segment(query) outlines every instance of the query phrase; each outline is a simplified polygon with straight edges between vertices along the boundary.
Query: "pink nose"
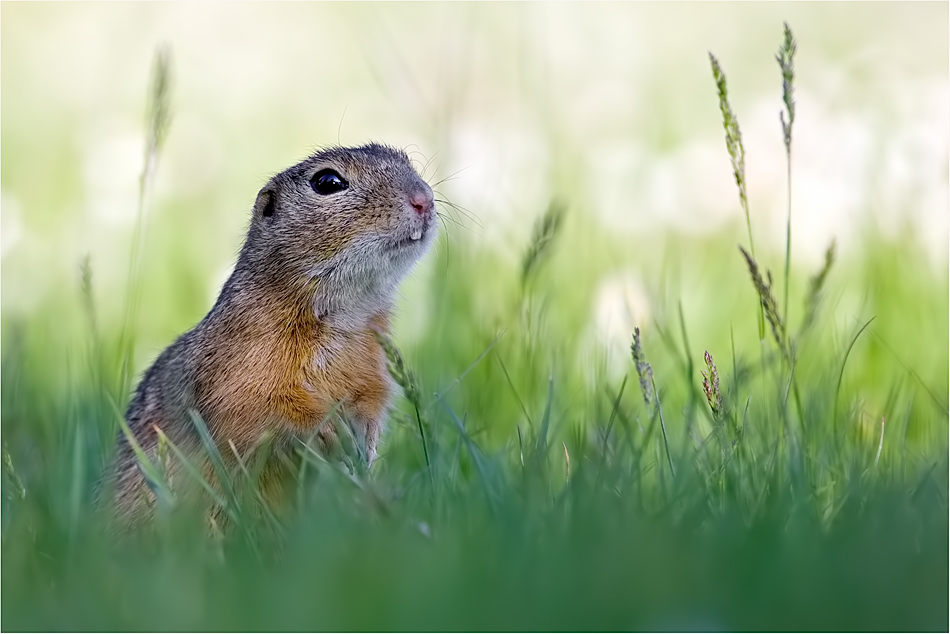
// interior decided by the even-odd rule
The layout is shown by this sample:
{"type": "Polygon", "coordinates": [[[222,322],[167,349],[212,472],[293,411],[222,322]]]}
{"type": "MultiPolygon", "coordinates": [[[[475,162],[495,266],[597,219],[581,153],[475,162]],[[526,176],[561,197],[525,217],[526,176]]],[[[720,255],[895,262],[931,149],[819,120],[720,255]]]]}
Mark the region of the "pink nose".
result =
{"type": "Polygon", "coordinates": [[[434,199],[432,192],[428,188],[424,189],[414,189],[409,196],[409,202],[419,215],[425,215],[429,213],[433,207],[434,199]]]}

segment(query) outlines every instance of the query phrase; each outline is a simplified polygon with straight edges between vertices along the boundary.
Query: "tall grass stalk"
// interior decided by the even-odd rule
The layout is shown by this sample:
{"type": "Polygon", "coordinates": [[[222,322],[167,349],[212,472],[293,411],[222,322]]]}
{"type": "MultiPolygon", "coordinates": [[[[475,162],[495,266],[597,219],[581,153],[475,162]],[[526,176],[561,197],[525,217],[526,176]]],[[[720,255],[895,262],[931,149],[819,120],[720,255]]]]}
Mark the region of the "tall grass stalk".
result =
{"type": "Polygon", "coordinates": [[[787,162],[787,176],[788,198],[786,244],[784,279],[785,283],[784,292],[784,320],[788,324],[789,282],[791,239],[792,187],[791,174],[791,158],[792,128],[795,117],[795,104],[793,96],[794,84],[794,57],[797,46],[787,21],[784,25],[784,40],[776,56],[782,74],[783,98],[785,110],[780,112],[780,121],[782,125],[787,162]]]}
{"type": "Polygon", "coordinates": [[[143,157],[143,165],[139,178],[136,216],[129,262],[126,302],[120,339],[121,395],[126,394],[131,387],[134,364],[134,335],[141,295],[142,256],[147,218],[147,205],[160,155],[171,124],[171,89],[172,81],[170,48],[161,45],[155,52],[149,85],[146,110],[146,134],[143,157]]]}
{"type": "Polygon", "coordinates": [[[421,399],[417,380],[415,375],[405,362],[400,351],[392,341],[389,336],[379,330],[375,334],[387,358],[388,371],[392,377],[403,390],[404,395],[413,407],[417,426],[420,436],[428,478],[432,479],[431,466],[431,461],[425,425],[423,421],[421,399]]]}
{"type": "Polygon", "coordinates": [[[643,352],[639,328],[635,327],[631,349],[631,354],[638,376],[645,406],[649,409],[652,403],[659,418],[667,460],[671,474],[675,477],[676,473],[672,458],[666,423],[663,413],[659,395],[657,391],[652,367],[647,361],[643,352]]]}
{"type": "MultiPolygon", "coordinates": [[[[736,116],[729,103],[726,77],[716,57],[710,52],[709,57],[719,99],[719,105],[723,120],[727,150],[729,154],[742,208],[746,219],[749,241],[750,252],[755,258],[755,251],[746,189],[745,172],[745,154],[740,127],[736,116]]],[[[765,320],[761,304],[758,309],[758,325],[759,341],[765,340],[765,320]]]]}

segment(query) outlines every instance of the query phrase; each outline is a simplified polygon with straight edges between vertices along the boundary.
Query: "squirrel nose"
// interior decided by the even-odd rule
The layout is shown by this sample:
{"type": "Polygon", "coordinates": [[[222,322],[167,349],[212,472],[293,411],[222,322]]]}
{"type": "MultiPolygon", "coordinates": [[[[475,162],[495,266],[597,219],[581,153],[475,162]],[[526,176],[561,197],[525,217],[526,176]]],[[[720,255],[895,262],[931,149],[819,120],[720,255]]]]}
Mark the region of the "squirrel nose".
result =
{"type": "Polygon", "coordinates": [[[426,186],[423,190],[422,188],[415,189],[410,193],[409,198],[410,204],[419,215],[427,215],[432,209],[434,202],[434,197],[430,188],[426,186]]]}

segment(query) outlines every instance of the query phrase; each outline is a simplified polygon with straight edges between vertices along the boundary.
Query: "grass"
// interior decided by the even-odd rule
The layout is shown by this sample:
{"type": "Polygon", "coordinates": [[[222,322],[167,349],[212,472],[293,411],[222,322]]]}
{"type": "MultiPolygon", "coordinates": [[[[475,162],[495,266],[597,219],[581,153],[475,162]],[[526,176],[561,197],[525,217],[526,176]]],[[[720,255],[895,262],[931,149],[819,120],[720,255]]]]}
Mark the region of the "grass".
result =
{"type": "MultiPolygon", "coordinates": [[[[293,501],[281,509],[266,506],[257,485],[264,461],[287,459],[262,447],[231,462],[209,438],[199,415],[192,418],[213,468],[206,476],[192,464],[191,482],[165,482],[163,464],[150,465],[150,477],[166,499],[152,524],[117,536],[96,509],[96,495],[119,429],[134,318],[114,333],[97,320],[92,267],[86,263],[74,303],[41,305],[27,321],[3,315],[2,402],[3,459],[2,628],[9,630],[286,630],[330,629],[603,630],[631,629],[946,630],[948,625],[947,278],[929,268],[908,237],[892,243],[870,233],[861,251],[837,258],[832,247],[820,271],[786,270],[785,294],[797,274],[808,281],[806,296],[777,303],[765,254],[736,253],[732,230],[704,238],[678,238],[688,272],[680,286],[660,286],[651,323],[636,324],[625,344],[592,343],[585,333],[595,283],[619,260],[636,263],[646,279],[659,280],[665,255],[655,244],[628,244],[579,219],[582,210],[556,199],[540,216],[519,258],[510,260],[476,249],[460,231],[430,256],[426,298],[415,310],[427,316],[424,332],[400,348],[400,328],[385,344],[392,374],[403,389],[377,462],[367,472],[359,446],[341,429],[341,460],[328,460],[300,442],[293,501]],[[207,490],[213,519],[185,501],[189,485],[207,490]],[[606,360],[611,354],[625,359],[618,374],[606,360]]],[[[743,192],[744,151],[735,114],[725,101],[736,128],[730,145],[751,248],[752,222],[743,192]]],[[[170,443],[161,461],[191,459],[170,443]]],[[[727,92],[721,69],[716,81],[721,105],[727,92]]],[[[789,262],[791,209],[784,262],[789,262]]]]}

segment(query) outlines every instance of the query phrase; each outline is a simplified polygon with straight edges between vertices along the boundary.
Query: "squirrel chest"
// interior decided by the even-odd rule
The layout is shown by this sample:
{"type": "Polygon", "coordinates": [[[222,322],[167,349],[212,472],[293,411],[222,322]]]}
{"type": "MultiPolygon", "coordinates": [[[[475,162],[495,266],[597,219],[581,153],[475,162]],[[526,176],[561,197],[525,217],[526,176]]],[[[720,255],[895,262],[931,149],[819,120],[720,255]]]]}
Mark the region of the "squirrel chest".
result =
{"type": "Polygon", "coordinates": [[[309,434],[338,405],[351,416],[372,420],[382,415],[389,401],[392,388],[386,369],[385,356],[374,335],[373,328],[386,328],[385,316],[378,316],[362,329],[345,331],[317,321],[314,317],[298,318],[291,321],[265,328],[249,328],[231,334],[227,328],[217,333],[209,333],[217,342],[203,358],[197,360],[195,402],[220,441],[232,440],[239,446],[253,445],[265,431],[309,434]]]}

